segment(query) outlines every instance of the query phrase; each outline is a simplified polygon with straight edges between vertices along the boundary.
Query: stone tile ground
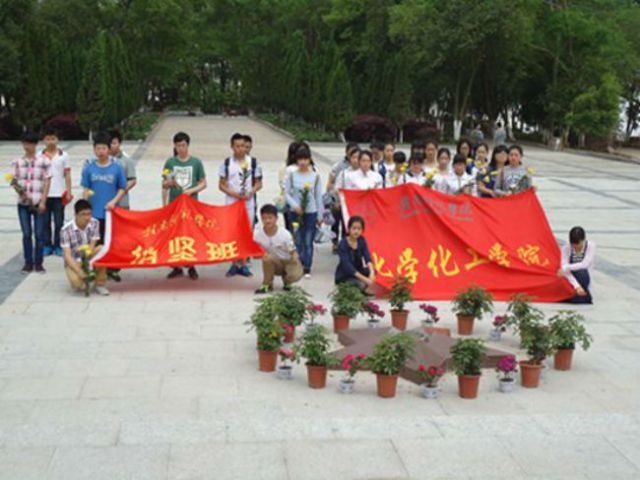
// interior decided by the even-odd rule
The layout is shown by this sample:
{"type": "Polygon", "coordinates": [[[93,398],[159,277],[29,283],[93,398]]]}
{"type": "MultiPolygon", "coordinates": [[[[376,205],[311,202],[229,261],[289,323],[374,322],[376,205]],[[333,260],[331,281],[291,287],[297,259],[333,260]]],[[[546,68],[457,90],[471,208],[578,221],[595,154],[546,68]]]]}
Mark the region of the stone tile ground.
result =
{"type": "MultiPolygon", "coordinates": [[[[69,292],[59,258],[46,259],[47,275],[20,278],[20,236],[12,191],[4,185],[0,189],[0,428],[0,479],[179,479],[434,478],[495,479],[640,479],[640,317],[640,185],[637,165],[527,147],[524,160],[538,170],[536,182],[554,234],[563,242],[570,227],[581,223],[598,246],[596,306],[580,308],[596,341],[589,352],[578,352],[573,372],[549,372],[537,391],[516,390],[511,396],[497,393],[493,372],[485,372],[476,402],[457,398],[455,377],[446,376],[442,398],[433,402],[420,398],[417,386],[401,381],[398,396],[392,400],[377,399],[372,375],[360,374],[355,395],[344,397],[337,392],[338,374],[331,374],[327,390],[309,391],[302,367],[297,367],[294,380],[283,384],[272,375],[257,373],[253,337],[243,324],[252,310],[253,291],[260,279],[224,279],[225,265],[201,267],[201,281],[163,279],[167,270],[125,271],[122,284],[111,284],[112,296],[84,298],[69,292]]],[[[203,159],[210,183],[201,200],[210,203],[223,202],[217,187],[217,170],[228,150],[228,138],[235,130],[253,134],[256,154],[264,165],[266,184],[260,202],[271,201],[277,194],[276,179],[289,139],[245,118],[197,117],[166,117],[146,144],[126,143],[127,150],[137,156],[139,183],[131,197],[135,209],[156,208],[160,203],[159,177],[163,161],[171,152],[171,136],[181,129],[192,134],[192,153],[203,159]]],[[[312,279],[303,283],[318,301],[326,301],[336,261],[325,246],[319,246],[312,279]]],[[[320,170],[325,179],[329,164],[342,156],[342,145],[313,145],[320,170]]],[[[81,163],[91,149],[86,141],[63,144],[72,157],[76,184],[81,163]]],[[[9,160],[21,150],[18,143],[0,143],[0,157],[7,171],[9,160]]],[[[517,353],[517,340],[508,335],[500,347],[517,353]]],[[[439,301],[445,324],[454,325],[447,303],[439,301]]],[[[479,335],[488,336],[489,321],[479,323],[479,335]]],[[[559,305],[542,305],[546,312],[558,311],[559,305]]],[[[419,318],[416,308],[409,322],[417,325],[419,318]]]]}

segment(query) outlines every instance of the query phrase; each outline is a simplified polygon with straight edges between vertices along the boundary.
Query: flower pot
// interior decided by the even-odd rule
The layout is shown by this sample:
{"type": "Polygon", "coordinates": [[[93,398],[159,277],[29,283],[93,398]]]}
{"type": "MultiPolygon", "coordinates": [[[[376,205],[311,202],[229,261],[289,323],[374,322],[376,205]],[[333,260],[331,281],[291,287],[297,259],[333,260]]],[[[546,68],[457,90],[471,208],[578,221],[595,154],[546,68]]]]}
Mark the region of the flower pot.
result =
{"type": "Polygon", "coordinates": [[[327,366],[317,366],[307,365],[308,375],[308,384],[310,388],[314,388],[317,389],[326,387],[327,370],[327,366]]]}
{"type": "Polygon", "coordinates": [[[458,333],[460,335],[471,335],[473,332],[474,320],[474,316],[462,315],[457,315],[458,333]]]}
{"type": "Polygon", "coordinates": [[[498,383],[499,391],[503,393],[508,393],[512,392],[514,388],[515,382],[513,379],[500,379],[498,383]]]}
{"type": "Polygon", "coordinates": [[[265,372],[273,372],[276,368],[277,359],[278,351],[268,351],[258,350],[259,370],[265,372]]]}
{"type": "Polygon", "coordinates": [[[409,313],[407,310],[391,310],[391,315],[392,323],[393,327],[398,330],[402,331],[406,330],[407,322],[408,317],[409,313]]]}
{"type": "Polygon", "coordinates": [[[439,393],[440,390],[438,386],[434,386],[434,387],[429,386],[425,383],[424,383],[420,385],[421,393],[424,398],[430,399],[434,399],[438,397],[439,393]]]}
{"type": "Polygon", "coordinates": [[[351,379],[345,378],[344,378],[340,380],[339,385],[339,389],[341,393],[346,394],[352,394],[354,389],[355,381],[351,379]]]}
{"type": "Polygon", "coordinates": [[[341,330],[347,330],[349,329],[349,325],[350,319],[348,316],[340,315],[334,315],[333,318],[334,329],[334,333],[336,333],[341,330]]]}
{"type": "Polygon", "coordinates": [[[288,365],[281,365],[277,367],[277,378],[283,380],[291,380],[292,378],[292,366],[288,365]]]}
{"type": "Polygon", "coordinates": [[[379,320],[374,318],[371,318],[367,320],[367,324],[369,328],[375,328],[379,327],[380,322],[379,320]]]}
{"type": "Polygon", "coordinates": [[[521,379],[521,385],[526,388],[537,388],[539,384],[542,369],[544,365],[540,364],[534,363],[530,361],[520,361],[521,379]]]}
{"type": "Polygon", "coordinates": [[[490,333],[489,339],[492,341],[500,341],[502,332],[501,330],[495,328],[491,330],[490,333]]]}
{"type": "Polygon", "coordinates": [[[295,327],[292,327],[292,329],[287,331],[286,332],[283,337],[283,343],[289,344],[293,343],[295,336],[295,327]]]}
{"type": "Polygon", "coordinates": [[[573,349],[559,349],[554,356],[554,369],[566,371],[571,369],[573,352],[573,349]]]}
{"type": "Polygon", "coordinates": [[[376,374],[377,382],[377,393],[379,397],[386,398],[390,398],[395,397],[398,379],[398,375],[390,375],[376,374]]]}
{"type": "Polygon", "coordinates": [[[480,375],[462,375],[458,376],[459,396],[466,399],[473,399],[477,397],[479,385],[480,375]]]}

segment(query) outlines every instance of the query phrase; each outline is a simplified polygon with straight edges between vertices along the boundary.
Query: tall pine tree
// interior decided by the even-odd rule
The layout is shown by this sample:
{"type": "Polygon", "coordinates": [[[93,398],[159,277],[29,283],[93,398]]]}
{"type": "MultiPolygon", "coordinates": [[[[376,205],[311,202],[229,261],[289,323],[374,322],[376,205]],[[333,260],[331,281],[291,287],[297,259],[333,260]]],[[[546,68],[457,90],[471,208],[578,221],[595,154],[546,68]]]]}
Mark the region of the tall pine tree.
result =
{"type": "Polygon", "coordinates": [[[328,81],[325,105],[325,123],[328,129],[337,133],[341,132],[347,127],[354,117],[354,103],[353,96],[349,74],[342,58],[338,56],[328,81]]]}
{"type": "Polygon", "coordinates": [[[102,31],[97,37],[89,53],[84,70],[81,84],[77,98],[78,120],[82,128],[89,133],[105,127],[107,123],[108,106],[110,99],[108,93],[108,83],[109,69],[107,63],[107,35],[102,31]]]}

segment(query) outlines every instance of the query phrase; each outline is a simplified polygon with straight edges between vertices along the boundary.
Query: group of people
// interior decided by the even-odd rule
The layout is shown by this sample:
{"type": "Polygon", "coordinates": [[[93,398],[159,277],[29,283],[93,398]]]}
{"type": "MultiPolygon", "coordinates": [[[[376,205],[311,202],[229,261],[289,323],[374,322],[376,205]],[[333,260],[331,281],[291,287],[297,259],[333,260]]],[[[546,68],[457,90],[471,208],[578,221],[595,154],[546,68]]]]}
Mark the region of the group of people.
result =
{"type": "MultiPolygon", "coordinates": [[[[274,277],[282,276],[285,289],[303,277],[310,278],[313,263],[314,244],[320,225],[331,226],[334,252],[339,259],[335,275],[336,283],[350,281],[367,290],[375,284],[375,271],[364,235],[365,226],[363,218],[351,217],[345,226],[341,213],[339,189],[369,190],[412,183],[448,194],[468,194],[489,198],[506,196],[532,188],[532,170],[522,165],[523,149],[518,145],[497,144],[491,152],[486,142],[458,141],[455,153],[433,141],[414,141],[408,157],[391,142],[370,144],[370,149],[362,149],[355,143],[347,144],[345,157],[334,165],[325,184],[314,163],[309,145],[303,142],[294,142],[289,146],[287,158],[278,178],[281,194],[274,204],[264,204],[257,212],[257,194],[263,187],[263,175],[260,162],[250,154],[254,143],[249,135],[235,133],[230,140],[231,153],[220,165],[218,171],[218,189],[225,194],[225,204],[245,201],[250,224],[254,226],[254,239],[267,251],[262,263],[263,281],[255,293],[267,293],[273,290],[274,277]],[[278,225],[278,214],[284,215],[284,228],[278,225]]],[[[22,140],[24,155],[13,162],[14,189],[18,192],[18,211],[23,237],[24,264],[23,273],[34,271],[44,273],[43,256],[54,254],[63,257],[69,282],[74,288],[82,289],[87,272],[81,268],[81,247],[87,246],[93,257],[105,240],[106,212],[117,207],[129,208],[129,193],[136,185],[135,164],[121,148],[122,136],[119,131],[99,132],[93,138],[94,155],[84,163],[81,176],[82,196],[74,205],[75,218],[63,226],[65,204],[72,200],[71,167],[68,155],[58,147],[58,135],[52,130],[45,130],[43,139],[46,147],[37,152],[39,137],[26,133],[22,140]]],[[[198,199],[198,194],[208,186],[203,162],[189,153],[190,136],[180,131],[173,138],[173,154],[163,165],[161,188],[162,201],[165,206],[183,193],[198,199]]],[[[563,265],[559,274],[566,275],[575,287],[578,300],[591,301],[589,273],[593,263],[595,245],[587,242],[582,229],[582,247],[573,241],[580,236],[572,230],[571,249],[563,254],[563,265]]],[[[120,282],[119,271],[96,268],[96,292],[108,296],[107,278],[120,282]]],[[[225,275],[251,277],[250,259],[240,259],[231,264],[225,275]]],[[[183,267],[173,267],[167,278],[175,278],[184,275],[183,267]]],[[[187,273],[192,280],[199,278],[195,266],[188,266],[187,273]]]]}

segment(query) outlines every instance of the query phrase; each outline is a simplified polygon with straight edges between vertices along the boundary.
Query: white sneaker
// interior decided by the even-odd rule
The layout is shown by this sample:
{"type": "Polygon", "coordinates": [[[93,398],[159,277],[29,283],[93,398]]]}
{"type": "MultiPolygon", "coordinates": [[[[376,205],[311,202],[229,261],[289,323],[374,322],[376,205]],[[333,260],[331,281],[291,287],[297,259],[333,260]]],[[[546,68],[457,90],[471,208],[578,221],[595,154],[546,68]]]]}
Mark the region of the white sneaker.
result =
{"type": "Polygon", "coordinates": [[[309,273],[305,273],[304,276],[305,279],[309,279],[311,278],[311,274],[309,273]]]}
{"type": "Polygon", "coordinates": [[[96,285],[95,290],[95,292],[102,296],[106,296],[110,295],[110,293],[108,289],[104,286],[100,285],[96,285]]]}

